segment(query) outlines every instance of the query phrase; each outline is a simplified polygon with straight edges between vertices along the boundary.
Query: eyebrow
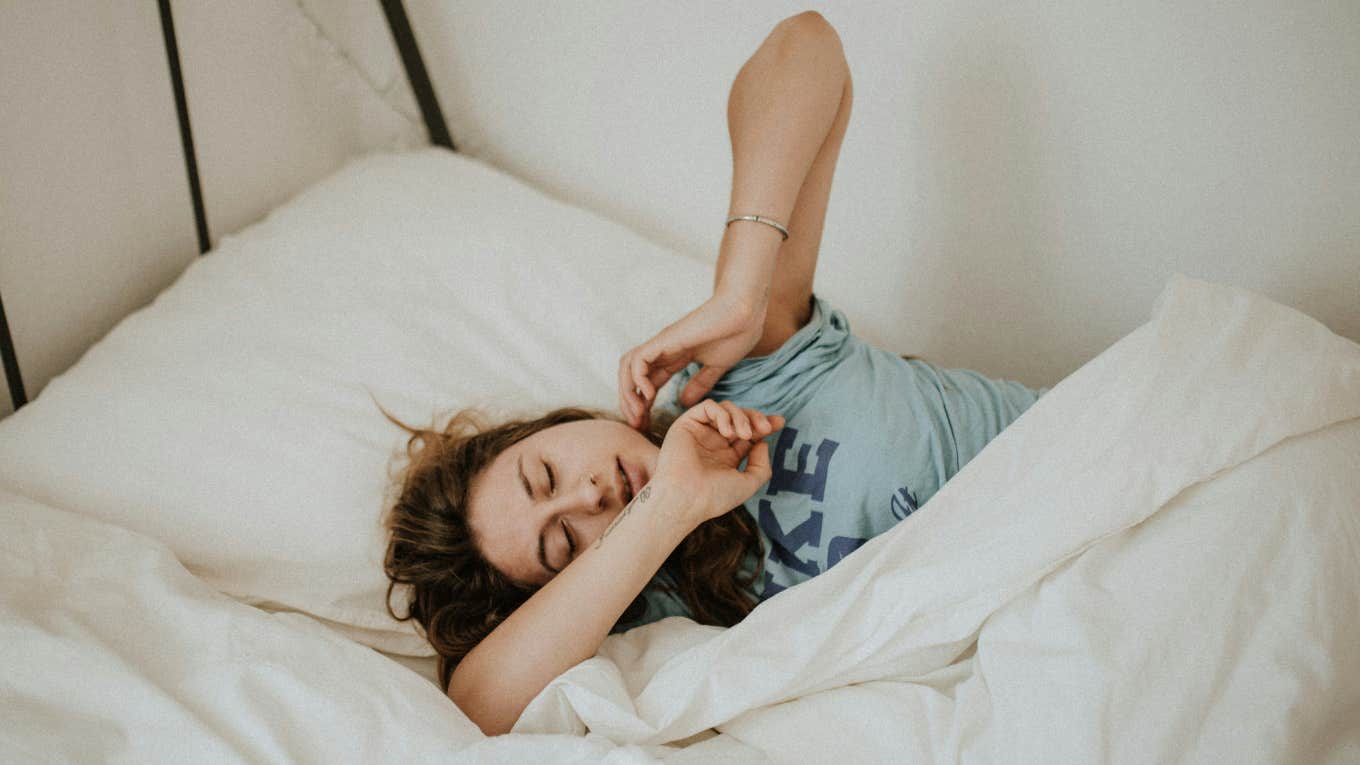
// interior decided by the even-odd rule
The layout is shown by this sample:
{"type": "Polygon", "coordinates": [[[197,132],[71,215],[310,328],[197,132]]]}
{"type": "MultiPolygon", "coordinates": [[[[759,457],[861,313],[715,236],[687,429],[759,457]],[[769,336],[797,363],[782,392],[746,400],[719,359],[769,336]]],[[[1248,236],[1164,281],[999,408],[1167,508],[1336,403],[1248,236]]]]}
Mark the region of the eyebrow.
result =
{"type": "MultiPolygon", "coordinates": [[[[539,531],[537,552],[539,561],[543,568],[553,574],[560,573],[560,569],[555,568],[549,564],[546,555],[545,536],[546,522],[539,531]]],[[[532,500],[534,499],[532,490],[523,469],[523,455],[521,454],[518,459],[517,464],[519,477],[527,496],[532,500]]]]}

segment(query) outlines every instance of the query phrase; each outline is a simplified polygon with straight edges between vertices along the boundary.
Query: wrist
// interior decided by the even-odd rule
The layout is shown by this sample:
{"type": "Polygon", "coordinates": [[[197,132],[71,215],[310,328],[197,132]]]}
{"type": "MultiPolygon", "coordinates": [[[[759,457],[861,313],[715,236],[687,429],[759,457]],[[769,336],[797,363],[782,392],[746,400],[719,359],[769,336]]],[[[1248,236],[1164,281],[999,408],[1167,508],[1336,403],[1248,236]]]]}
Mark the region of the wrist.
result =
{"type": "Polygon", "coordinates": [[[656,476],[643,487],[630,505],[637,504],[637,511],[643,513],[654,528],[654,532],[660,535],[672,548],[680,543],[706,519],[696,493],[682,485],[663,476],[656,476]]]}
{"type": "Polygon", "coordinates": [[[743,332],[762,327],[768,310],[769,290],[743,290],[733,287],[717,290],[710,301],[716,304],[721,315],[726,318],[725,325],[728,332],[743,332]]]}
{"type": "Polygon", "coordinates": [[[683,482],[672,481],[664,476],[657,476],[644,489],[650,489],[649,506],[649,513],[660,525],[660,532],[669,540],[678,544],[708,518],[704,513],[707,508],[703,504],[702,495],[683,482]]]}
{"type": "Polygon", "coordinates": [[[757,316],[762,314],[768,302],[776,259],[782,239],[778,231],[770,227],[757,224],[734,225],[725,230],[715,270],[714,294],[749,308],[751,314],[757,316]]]}

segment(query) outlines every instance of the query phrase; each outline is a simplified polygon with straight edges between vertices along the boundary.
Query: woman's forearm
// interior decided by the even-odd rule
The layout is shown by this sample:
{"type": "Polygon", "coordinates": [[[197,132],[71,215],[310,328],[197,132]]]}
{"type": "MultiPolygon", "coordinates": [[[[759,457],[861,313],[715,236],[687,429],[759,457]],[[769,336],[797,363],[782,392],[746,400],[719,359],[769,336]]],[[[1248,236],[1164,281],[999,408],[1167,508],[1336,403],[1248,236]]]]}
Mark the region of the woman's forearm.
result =
{"type": "Polygon", "coordinates": [[[462,659],[453,672],[447,694],[488,736],[509,732],[526,706],[551,680],[573,666],[595,655],[611,628],[675,548],[694,527],[681,492],[669,491],[650,483],[644,487],[600,538],[504,621],[462,659]]]}
{"type": "MultiPolygon", "coordinates": [[[[728,121],[733,153],[733,177],[729,215],[757,214],[788,222],[804,180],[837,115],[850,72],[837,33],[819,14],[808,12],[781,21],[742,68],[733,83],[728,104],[728,121]]],[[[715,271],[714,292],[726,290],[764,312],[782,235],[774,228],[761,223],[738,222],[726,227],[715,271]]]]}

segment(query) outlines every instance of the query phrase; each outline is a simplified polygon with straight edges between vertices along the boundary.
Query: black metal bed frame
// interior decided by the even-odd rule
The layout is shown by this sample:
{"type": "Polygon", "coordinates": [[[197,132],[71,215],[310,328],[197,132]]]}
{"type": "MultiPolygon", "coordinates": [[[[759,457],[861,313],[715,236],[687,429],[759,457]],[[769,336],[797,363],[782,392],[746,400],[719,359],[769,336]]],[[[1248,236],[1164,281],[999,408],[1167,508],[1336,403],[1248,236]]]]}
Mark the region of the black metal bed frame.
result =
{"type": "MultiPolygon", "coordinates": [[[[457,151],[450,136],[403,4],[402,0],[379,0],[411,86],[420,108],[431,144],[457,151]]],[[[200,256],[208,252],[211,246],[206,211],[202,195],[185,91],[182,76],[170,0],[158,0],[160,18],[178,117],[180,135],[192,201],[200,256]]],[[[1,298],[0,299],[0,355],[15,411],[27,402],[16,352],[1,298]]]]}

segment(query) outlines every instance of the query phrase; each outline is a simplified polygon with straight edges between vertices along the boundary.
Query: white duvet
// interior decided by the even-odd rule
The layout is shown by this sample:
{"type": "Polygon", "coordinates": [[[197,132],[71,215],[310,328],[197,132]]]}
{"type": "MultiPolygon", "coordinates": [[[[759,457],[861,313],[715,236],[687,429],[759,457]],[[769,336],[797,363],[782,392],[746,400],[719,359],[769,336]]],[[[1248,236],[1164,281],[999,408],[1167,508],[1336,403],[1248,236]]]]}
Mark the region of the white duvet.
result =
{"type": "Polygon", "coordinates": [[[1152,320],[1058,385],[911,517],[816,578],[762,603],[744,622],[726,631],[672,618],[608,639],[598,655],[562,675],[533,701],[511,735],[487,740],[436,688],[409,669],[301,615],[269,614],[218,594],[179,565],[166,547],[139,534],[4,493],[0,500],[0,760],[336,762],[413,761],[454,758],[515,762],[750,762],[1360,762],[1360,348],[1299,313],[1243,291],[1177,277],[1161,295],[1152,320]]]}

